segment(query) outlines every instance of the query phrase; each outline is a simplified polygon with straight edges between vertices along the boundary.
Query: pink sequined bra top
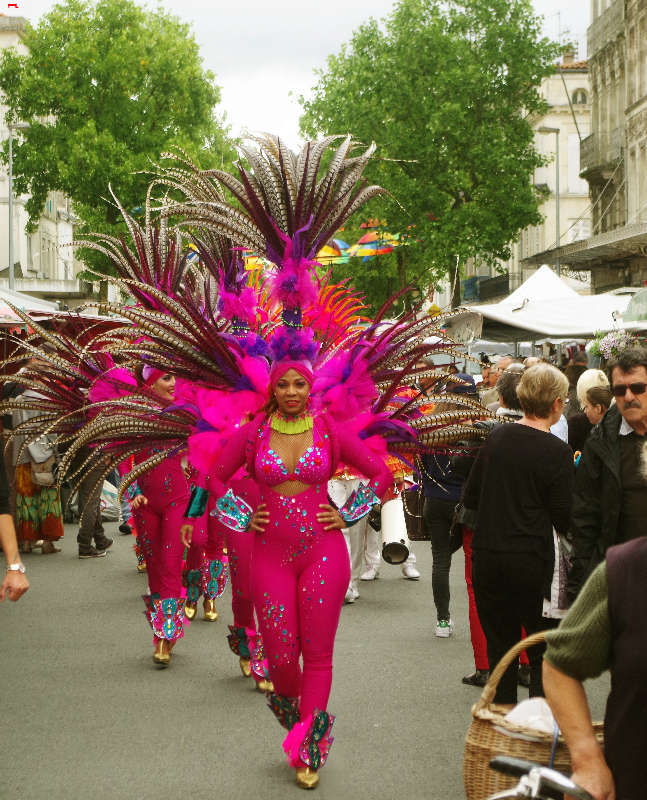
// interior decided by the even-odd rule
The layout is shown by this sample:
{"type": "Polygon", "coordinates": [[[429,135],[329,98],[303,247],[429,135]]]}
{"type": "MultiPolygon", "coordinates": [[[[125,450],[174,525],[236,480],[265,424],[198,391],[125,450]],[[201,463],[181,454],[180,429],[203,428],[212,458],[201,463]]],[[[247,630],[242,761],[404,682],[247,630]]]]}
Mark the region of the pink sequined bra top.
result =
{"type": "Polygon", "coordinates": [[[271,429],[268,425],[262,435],[260,445],[257,450],[255,458],[255,471],[257,479],[261,482],[271,487],[276,486],[287,481],[297,481],[307,484],[327,483],[332,469],[329,448],[326,441],[329,436],[320,434],[315,423],[313,430],[313,444],[307,448],[296,464],[294,472],[290,472],[279,455],[270,445],[271,429]]]}

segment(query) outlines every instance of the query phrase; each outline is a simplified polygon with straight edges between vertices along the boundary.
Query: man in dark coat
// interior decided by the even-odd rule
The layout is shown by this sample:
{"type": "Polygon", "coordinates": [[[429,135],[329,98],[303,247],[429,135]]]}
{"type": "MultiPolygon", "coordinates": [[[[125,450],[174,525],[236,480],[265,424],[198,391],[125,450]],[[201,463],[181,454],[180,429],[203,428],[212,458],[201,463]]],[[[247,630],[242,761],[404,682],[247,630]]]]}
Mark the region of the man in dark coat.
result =
{"type": "Polygon", "coordinates": [[[604,558],[607,548],[645,534],[644,522],[647,517],[647,484],[641,468],[641,453],[647,431],[647,348],[637,346],[626,349],[608,364],[608,373],[617,405],[611,407],[601,422],[593,429],[585,446],[576,474],[571,529],[574,551],[568,587],[569,598],[573,600],[593,569],[604,558]]]}

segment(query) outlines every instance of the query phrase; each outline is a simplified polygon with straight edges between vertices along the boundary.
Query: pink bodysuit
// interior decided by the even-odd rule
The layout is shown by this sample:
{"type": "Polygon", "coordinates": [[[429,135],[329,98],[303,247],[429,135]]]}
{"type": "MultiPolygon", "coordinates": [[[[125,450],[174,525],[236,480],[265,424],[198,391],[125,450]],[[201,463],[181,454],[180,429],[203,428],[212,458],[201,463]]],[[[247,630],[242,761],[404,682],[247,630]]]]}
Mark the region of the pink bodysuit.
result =
{"type": "MultiPolygon", "coordinates": [[[[148,616],[156,637],[174,639],[183,636],[183,590],[182,579],[184,546],[181,541],[180,534],[184,511],[190,495],[190,480],[185,473],[182,456],[175,455],[165,459],[163,463],[138,478],[138,484],[142,494],[146,497],[147,503],[134,510],[135,524],[146,561],[151,600],[148,616]],[[161,605],[160,601],[170,601],[161,605]]],[[[195,520],[194,535],[196,542],[202,542],[206,537],[204,531],[204,518],[195,520]]],[[[155,451],[147,451],[136,456],[135,463],[141,463],[155,451]]]]}
{"type": "Polygon", "coordinates": [[[367,478],[378,497],[382,497],[392,483],[392,475],[382,460],[374,456],[356,436],[340,431],[326,418],[314,418],[313,445],[305,449],[292,475],[270,444],[271,430],[266,419],[258,418],[235,431],[216,459],[210,476],[223,484],[246,462],[255,480],[271,520],[263,533],[255,533],[252,570],[252,594],[269,665],[269,673],[277,694],[290,701],[298,698],[299,720],[308,720],[316,710],[325,710],[330,693],[334,639],[349,578],[348,553],[341,530],[324,531],[316,519],[320,504],[328,504],[327,483],[339,461],[350,465],[367,478]],[[288,480],[296,480],[308,484],[307,489],[295,495],[283,495],[272,489],[288,480]],[[302,656],[303,670],[298,662],[302,656]]]}

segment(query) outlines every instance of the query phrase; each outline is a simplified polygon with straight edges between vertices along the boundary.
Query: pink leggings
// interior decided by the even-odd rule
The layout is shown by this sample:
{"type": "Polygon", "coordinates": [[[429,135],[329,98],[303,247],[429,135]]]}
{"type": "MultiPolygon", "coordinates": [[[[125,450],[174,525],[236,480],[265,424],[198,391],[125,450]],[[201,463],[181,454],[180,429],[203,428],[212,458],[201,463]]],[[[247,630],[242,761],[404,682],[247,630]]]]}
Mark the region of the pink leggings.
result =
{"type": "Polygon", "coordinates": [[[206,525],[195,525],[186,564],[186,569],[201,569],[205,557],[210,561],[217,560],[222,561],[224,556],[225,540],[225,528],[213,517],[209,515],[210,507],[207,513],[206,525]]]}
{"type": "Polygon", "coordinates": [[[182,597],[182,575],[184,547],[180,538],[180,529],[184,520],[183,514],[186,503],[185,497],[174,503],[159,507],[149,498],[147,505],[142,506],[135,511],[135,523],[146,561],[149,587],[152,594],[158,594],[161,599],[182,597]]]}
{"type": "MultiPolygon", "coordinates": [[[[254,545],[254,533],[249,531],[241,532],[225,528],[225,537],[229,561],[232,596],[232,608],[235,627],[243,627],[255,630],[256,626],[251,586],[252,557],[254,545]]],[[[237,495],[241,497],[254,509],[260,501],[260,495],[255,483],[248,477],[232,480],[229,485],[237,495]]]]}
{"type": "Polygon", "coordinates": [[[255,534],[252,568],[252,592],[272,682],[277,693],[287,697],[300,697],[299,709],[301,720],[306,719],[314,710],[326,710],[331,687],[334,639],[344,598],[350,576],[348,553],[343,535],[340,530],[324,531],[316,520],[319,503],[328,503],[325,486],[311,488],[294,497],[284,497],[264,487],[263,498],[270,516],[270,522],[264,534],[255,534]],[[298,662],[301,655],[303,660],[303,672],[298,662]]]}
{"type": "Polygon", "coordinates": [[[225,536],[229,562],[232,597],[232,608],[234,619],[234,626],[256,629],[254,610],[251,588],[252,553],[254,542],[254,534],[249,532],[242,532],[226,529],[225,536]]]}

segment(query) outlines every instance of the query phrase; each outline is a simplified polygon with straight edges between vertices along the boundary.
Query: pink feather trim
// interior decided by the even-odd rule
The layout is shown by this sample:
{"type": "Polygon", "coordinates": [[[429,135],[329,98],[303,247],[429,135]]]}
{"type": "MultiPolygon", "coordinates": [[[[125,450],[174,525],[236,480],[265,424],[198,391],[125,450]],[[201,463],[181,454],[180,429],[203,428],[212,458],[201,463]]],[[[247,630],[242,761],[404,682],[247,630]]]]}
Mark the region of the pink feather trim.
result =
{"type": "Polygon", "coordinates": [[[299,750],[307,733],[312,720],[309,717],[308,721],[296,723],[293,728],[289,731],[282,744],[284,752],[286,753],[288,763],[291,767],[304,766],[299,755],[299,750]]]}
{"type": "Polygon", "coordinates": [[[237,318],[247,323],[251,327],[255,326],[258,300],[255,291],[250,287],[245,287],[239,295],[228,291],[221,285],[219,296],[222,315],[229,319],[237,318]]]}
{"type": "Polygon", "coordinates": [[[269,370],[265,359],[245,355],[238,358],[238,362],[241,374],[247,377],[252,386],[254,391],[239,393],[246,395],[257,394],[257,399],[247,398],[248,406],[245,413],[256,413],[264,403],[269,389],[269,370]],[[262,398],[263,402],[258,403],[262,398]]]}
{"type": "Polygon", "coordinates": [[[88,398],[91,403],[103,402],[113,400],[130,395],[138,387],[135,379],[131,372],[122,368],[114,367],[96,379],[89,391],[88,398]]]}
{"type": "Polygon", "coordinates": [[[315,411],[326,412],[338,422],[347,422],[366,412],[373,404],[378,396],[377,389],[369,373],[366,362],[360,357],[354,357],[353,352],[341,352],[317,368],[312,390],[312,406],[315,411]]]}
{"type": "MultiPolygon", "coordinates": [[[[219,454],[226,448],[229,437],[236,428],[258,413],[267,400],[268,374],[267,367],[260,359],[244,356],[240,360],[241,373],[246,375],[254,389],[235,392],[214,391],[196,387],[189,384],[180,389],[182,398],[198,407],[200,418],[210,426],[212,430],[199,430],[189,436],[188,441],[189,460],[193,466],[201,472],[208,474],[219,454]]],[[[179,395],[176,389],[176,400],[179,395]]]]}
{"type": "Polygon", "coordinates": [[[313,278],[315,262],[298,255],[294,257],[293,253],[295,242],[276,228],[277,232],[284,243],[284,251],[281,258],[277,261],[278,269],[269,277],[268,286],[272,298],[279,301],[283,305],[290,308],[298,307],[304,309],[314,304],[318,296],[318,290],[313,278]]]}

